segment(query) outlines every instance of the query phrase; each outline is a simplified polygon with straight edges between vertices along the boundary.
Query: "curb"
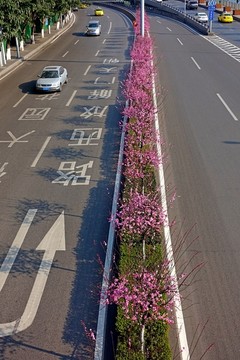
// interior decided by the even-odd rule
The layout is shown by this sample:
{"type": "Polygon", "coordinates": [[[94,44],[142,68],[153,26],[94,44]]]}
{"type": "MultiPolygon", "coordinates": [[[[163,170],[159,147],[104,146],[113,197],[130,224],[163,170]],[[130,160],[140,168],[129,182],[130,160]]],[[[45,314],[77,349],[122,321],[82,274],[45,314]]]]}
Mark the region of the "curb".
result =
{"type": "Polygon", "coordinates": [[[26,61],[37,54],[38,53],[44,48],[48,46],[48,45],[59,37],[71,28],[75,22],[76,18],[75,14],[72,13],[72,15],[70,19],[65,28],[59,29],[59,31],[55,34],[51,36],[47,39],[43,43],[38,45],[35,49],[31,50],[28,54],[24,55],[20,58],[13,61],[13,63],[8,65],[8,64],[5,65],[6,67],[2,69],[0,67],[0,80],[5,77],[8,73],[10,73],[18,68],[26,61]]]}

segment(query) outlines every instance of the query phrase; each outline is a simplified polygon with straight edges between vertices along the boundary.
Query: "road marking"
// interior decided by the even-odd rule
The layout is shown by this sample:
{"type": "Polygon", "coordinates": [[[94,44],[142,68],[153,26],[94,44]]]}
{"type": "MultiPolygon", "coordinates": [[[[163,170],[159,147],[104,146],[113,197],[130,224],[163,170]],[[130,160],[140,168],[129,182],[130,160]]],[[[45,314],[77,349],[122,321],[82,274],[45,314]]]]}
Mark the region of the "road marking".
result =
{"type": "MultiPolygon", "coordinates": [[[[176,268],[173,250],[170,226],[165,224],[163,231],[164,231],[164,236],[166,252],[167,259],[169,262],[169,271],[176,286],[176,295],[174,305],[175,318],[180,351],[179,355],[181,360],[190,360],[190,355],[188,343],[183,312],[182,307],[181,299],[178,285],[176,268]]],[[[163,210],[166,215],[166,224],[170,224],[169,220],[167,199],[166,190],[165,178],[163,165],[160,161],[158,173],[160,187],[161,201],[162,206],[163,210]]],[[[158,112],[155,112],[155,126],[157,137],[156,146],[157,144],[157,151],[160,159],[162,158],[162,154],[161,143],[162,145],[161,134],[159,124],[158,112]]],[[[154,73],[152,73],[153,93],[153,98],[155,110],[159,108],[157,102],[156,89],[155,82],[154,73]]],[[[152,65],[152,68],[154,68],[153,61],[151,61],[152,65]]]]}
{"type": "Polygon", "coordinates": [[[63,57],[65,57],[69,52],[70,51],[66,51],[62,56],[63,57]]]}
{"type": "Polygon", "coordinates": [[[192,60],[199,70],[201,70],[201,68],[193,57],[191,57],[192,60]]]}
{"type": "Polygon", "coordinates": [[[216,94],[219,99],[225,107],[235,121],[238,121],[238,119],[235,115],[231,110],[229,106],[227,104],[223,99],[219,93],[216,94]]]}
{"type": "Polygon", "coordinates": [[[106,40],[105,38],[102,43],[103,44],[105,44],[106,40]]]}
{"type": "Polygon", "coordinates": [[[69,106],[70,104],[77,92],[77,90],[74,90],[73,93],[67,103],[66,106],[69,106]]]}
{"type": "Polygon", "coordinates": [[[171,32],[173,31],[168,27],[165,28],[171,32]]]}
{"type": "Polygon", "coordinates": [[[52,108],[27,108],[24,112],[20,117],[18,120],[25,120],[27,121],[32,120],[36,121],[37,120],[44,120],[48,113],[51,109],[52,108]]]}
{"type": "Polygon", "coordinates": [[[240,51],[240,48],[227,41],[216,35],[212,36],[207,36],[199,35],[202,37],[218,48],[225,53],[237,61],[240,62],[239,53],[237,55],[236,52],[240,51]]]}
{"type": "Polygon", "coordinates": [[[73,44],[75,45],[80,41],[78,40],[73,44]]]}
{"type": "Polygon", "coordinates": [[[162,24],[162,22],[158,20],[156,21],[160,24],[162,24]]]}
{"type": "Polygon", "coordinates": [[[1,140],[0,143],[9,143],[8,147],[12,147],[15,143],[26,143],[29,141],[27,140],[19,140],[35,132],[35,130],[34,130],[32,131],[31,131],[23,135],[18,138],[15,137],[11,131],[7,131],[7,132],[12,140],[13,141],[9,140],[1,140]]]}
{"type": "Polygon", "coordinates": [[[22,103],[20,102],[29,94],[27,93],[24,95],[23,95],[21,99],[14,105],[13,106],[14,108],[18,106],[20,104],[18,103],[22,103]]]}
{"type": "Polygon", "coordinates": [[[62,212],[43,239],[39,245],[36,250],[40,251],[44,251],[44,253],[41,264],[39,269],[31,292],[27,303],[22,316],[18,319],[14,321],[8,323],[0,324],[0,337],[9,336],[24,330],[28,328],[33,322],[37,312],[45,287],[51,268],[52,264],[56,251],[66,251],[65,240],[65,233],[64,216],[64,212],[62,212]]]}
{"type": "Polygon", "coordinates": [[[35,159],[31,165],[31,167],[35,167],[37,164],[44,151],[48,144],[51,138],[51,136],[48,136],[43,145],[35,159]]]}
{"type": "Polygon", "coordinates": [[[0,82],[2,80],[17,69],[19,67],[23,65],[23,62],[21,62],[17,64],[16,65],[12,70],[7,72],[8,73],[4,75],[0,78],[0,82]]]}
{"type": "Polygon", "coordinates": [[[109,29],[107,34],[109,34],[111,30],[112,26],[112,22],[110,22],[109,29]]]}
{"type": "Polygon", "coordinates": [[[182,45],[183,45],[182,41],[178,38],[177,37],[178,42],[182,45]]]}
{"type": "Polygon", "coordinates": [[[98,50],[95,55],[95,57],[98,56],[98,55],[100,51],[101,50],[98,50]]]}
{"type": "Polygon", "coordinates": [[[91,65],[89,65],[86,70],[84,74],[82,75],[86,76],[91,67],[91,65]]]}
{"type": "Polygon", "coordinates": [[[27,213],[20,228],[17,233],[16,236],[0,269],[0,291],[1,291],[5,283],[10,271],[19,251],[25,238],[31,224],[34,218],[37,211],[37,209],[29,209],[27,213]]]}

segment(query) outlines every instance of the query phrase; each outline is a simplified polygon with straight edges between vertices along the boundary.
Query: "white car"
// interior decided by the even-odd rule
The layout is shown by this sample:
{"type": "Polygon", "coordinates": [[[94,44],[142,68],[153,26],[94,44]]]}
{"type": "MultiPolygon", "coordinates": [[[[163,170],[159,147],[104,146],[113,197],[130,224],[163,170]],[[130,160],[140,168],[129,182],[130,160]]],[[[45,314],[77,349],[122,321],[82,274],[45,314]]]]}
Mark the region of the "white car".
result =
{"type": "Polygon", "coordinates": [[[91,21],[89,21],[89,23],[87,27],[86,35],[88,35],[99,36],[101,33],[101,25],[99,21],[95,20],[91,21]]]}
{"type": "Polygon", "coordinates": [[[61,92],[63,84],[68,82],[68,75],[67,71],[64,67],[60,66],[47,66],[45,67],[44,67],[40,75],[37,76],[39,77],[36,83],[36,89],[37,91],[48,92],[53,92],[57,91],[61,92]]]}
{"type": "Polygon", "coordinates": [[[207,23],[208,21],[208,15],[206,13],[202,12],[197,12],[194,16],[195,20],[196,20],[201,23],[207,23]]]}

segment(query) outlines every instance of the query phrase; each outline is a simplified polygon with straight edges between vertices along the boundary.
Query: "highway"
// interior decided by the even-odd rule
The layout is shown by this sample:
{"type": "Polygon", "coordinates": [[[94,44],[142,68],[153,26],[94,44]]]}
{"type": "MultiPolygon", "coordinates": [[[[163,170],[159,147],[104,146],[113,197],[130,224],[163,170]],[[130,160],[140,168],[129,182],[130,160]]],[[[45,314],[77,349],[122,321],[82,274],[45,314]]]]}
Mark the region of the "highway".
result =
{"type": "Polygon", "coordinates": [[[94,6],[76,13],[76,21],[73,27],[38,55],[25,62],[15,72],[1,80],[0,97],[1,122],[0,127],[0,201],[1,205],[0,224],[1,231],[0,252],[1,265],[0,274],[0,359],[9,360],[92,359],[95,345],[86,336],[83,326],[96,332],[102,272],[109,226],[121,131],[119,126],[122,106],[119,86],[130,66],[129,52],[133,39],[131,22],[123,15],[109,9],[105,9],[105,15],[99,19],[102,25],[102,34],[98,37],[86,37],[85,32],[88,21],[94,18],[94,6]],[[70,80],[61,93],[43,94],[35,92],[34,87],[37,76],[45,65],[61,65],[67,68],[70,80]]]}
{"type": "MultiPolygon", "coordinates": [[[[240,270],[239,254],[240,250],[239,232],[240,196],[240,162],[239,149],[240,143],[239,60],[230,56],[227,52],[209,42],[206,37],[197,34],[181,24],[150,12],[151,34],[153,39],[156,59],[158,101],[160,125],[168,159],[165,165],[165,176],[170,199],[176,189],[176,201],[170,208],[170,215],[175,224],[172,228],[172,239],[174,244],[176,264],[179,272],[190,272],[195,266],[202,264],[201,269],[197,269],[189,279],[187,288],[182,291],[185,322],[189,348],[192,360],[235,360],[240,358],[239,338],[240,292],[239,276],[240,270]]],[[[173,333],[173,344],[176,344],[177,335],[173,333]]],[[[176,350],[174,359],[180,359],[176,350]]]]}

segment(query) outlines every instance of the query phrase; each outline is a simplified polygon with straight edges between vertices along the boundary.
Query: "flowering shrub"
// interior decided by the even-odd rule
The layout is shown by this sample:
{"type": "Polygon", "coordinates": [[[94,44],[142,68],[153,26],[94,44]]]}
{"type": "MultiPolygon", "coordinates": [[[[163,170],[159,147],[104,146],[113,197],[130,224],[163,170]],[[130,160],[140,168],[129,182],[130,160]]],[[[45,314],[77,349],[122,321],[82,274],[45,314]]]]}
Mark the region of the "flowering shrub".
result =
{"type": "MultiPolygon", "coordinates": [[[[116,324],[118,332],[117,359],[122,360],[170,360],[171,355],[167,338],[167,325],[173,322],[172,312],[176,289],[176,281],[170,276],[167,262],[162,258],[161,241],[161,235],[163,227],[166,223],[167,219],[166,215],[162,208],[158,191],[156,189],[154,171],[163,159],[159,158],[156,148],[157,137],[154,125],[154,118],[156,110],[153,103],[152,90],[152,42],[150,37],[139,37],[139,28],[135,27],[136,39],[131,54],[133,62],[132,70],[125,81],[123,93],[130,105],[124,109],[123,113],[129,119],[125,129],[126,131],[123,168],[124,180],[124,192],[116,216],[116,228],[119,241],[120,256],[118,270],[118,276],[114,278],[107,291],[107,303],[118,305],[118,314],[116,324]]],[[[149,26],[146,18],[145,24],[147,30],[149,26]]]]}
{"type": "Polygon", "coordinates": [[[124,312],[126,318],[138,323],[140,325],[145,325],[154,321],[161,320],[169,324],[173,323],[172,314],[173,301],[176,290],[175,284],[172,280],[168,272],[168,264],[164,263],[154,271],[149,271],[144,268],[139,268],[139,271],[135,273],[130,273],[122,275],[118,278],[115,278],[108,291],[109,295],[108,298],[110,303],[114,303],[121,306],[124,312]]]}
{"type": "Polygon", "coordinates": [[[166,215],[161,206],[160,203],[158,194],[148,194],[146,195],[133,190],[129,195],[129,197],[124,200],[117,214],[116,224],[122,238],[124,239],[124,235],[139,235],[141,239],[145,236],[151,237],[155,234],[161,232],[163,226],[166,222],[166,215]]]}

